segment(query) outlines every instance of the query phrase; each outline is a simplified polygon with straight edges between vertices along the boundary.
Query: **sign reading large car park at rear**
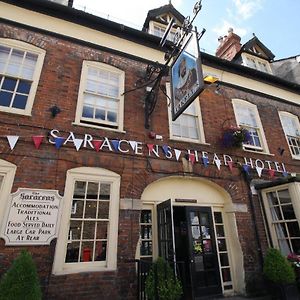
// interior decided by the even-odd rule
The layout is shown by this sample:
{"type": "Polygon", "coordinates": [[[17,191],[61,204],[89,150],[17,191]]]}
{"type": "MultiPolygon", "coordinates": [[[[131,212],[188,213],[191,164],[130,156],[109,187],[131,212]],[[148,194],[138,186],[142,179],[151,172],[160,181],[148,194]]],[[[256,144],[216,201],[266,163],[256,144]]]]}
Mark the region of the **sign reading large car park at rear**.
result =
{"type": "Polygon", "coordinates": [[[61,197],[56,190],[44,190],[20,188],[17,192],[11,195],[11,200],[9,203],[7,210],[6,221],[3,226],[2,235],[6,242],[6,245],[43,245],[50,244],[51,240],[57,236],[59,213],[60,209],[61,197]]]}

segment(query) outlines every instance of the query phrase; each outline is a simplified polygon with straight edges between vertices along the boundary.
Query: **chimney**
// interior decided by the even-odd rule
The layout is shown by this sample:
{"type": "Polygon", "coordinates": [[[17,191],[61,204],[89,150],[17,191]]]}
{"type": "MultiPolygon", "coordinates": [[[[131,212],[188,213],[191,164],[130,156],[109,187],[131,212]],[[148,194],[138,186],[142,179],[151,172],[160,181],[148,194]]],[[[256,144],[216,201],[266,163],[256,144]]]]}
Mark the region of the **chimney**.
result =
{"type": "Polygon", "coordinates": [[[222,37],[218,37],[219,45],[216,51],[216,56],[227,60],[231,61],[234,57],[240,50],[241,49],[241,45],[240,43],[241,37],[234,33],[232,28],[229,28],[227,36],[222,37]]]}

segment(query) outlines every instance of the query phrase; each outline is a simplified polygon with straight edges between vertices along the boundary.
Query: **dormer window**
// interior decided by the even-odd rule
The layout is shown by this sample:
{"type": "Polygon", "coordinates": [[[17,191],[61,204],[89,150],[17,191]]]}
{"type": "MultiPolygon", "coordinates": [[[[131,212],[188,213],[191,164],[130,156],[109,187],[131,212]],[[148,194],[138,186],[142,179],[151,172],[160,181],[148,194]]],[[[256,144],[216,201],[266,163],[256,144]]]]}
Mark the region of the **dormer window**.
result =
{"type": "Polygon", "coordinates": [[[244,65],[253,69],[259,70],[259,71],[267,73],[272,74],[272,71],[270,65],[268,61],[263,59],[256,56],[253,56],[246,53],[242,53],[243,65],[244,65]]]}
{"type": "MultiPolygon", "coordinates": [[[[149,33],[159,37],[162,37],[164,34],[167,27],[168,26],[157,22],[150,22],[150,24],[149,33]]],[[[172,41],[174,41],[175,32],[176,32],[174,28],[172,28],[168,35],[167,40],[172,41]]]]}

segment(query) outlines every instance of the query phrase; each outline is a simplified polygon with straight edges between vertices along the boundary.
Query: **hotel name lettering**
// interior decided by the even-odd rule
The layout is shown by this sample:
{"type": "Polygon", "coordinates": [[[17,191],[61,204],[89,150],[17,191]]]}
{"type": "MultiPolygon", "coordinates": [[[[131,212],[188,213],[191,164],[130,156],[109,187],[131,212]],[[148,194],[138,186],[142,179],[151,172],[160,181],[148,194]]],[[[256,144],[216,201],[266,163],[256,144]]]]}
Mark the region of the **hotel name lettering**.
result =
{"type": "MultiPolygon", "coordinates": [[[[151,148],[146,144],[142,142],[122,139],[113,140],[103,136],[100,140],[101,140],[100,152],[104,151],[115,152],[122,154],[131,154],[141,156],[145,155],[149,157],[181,161],[181,158],[191,154],[194,155],[194,162],[197,163],[203,164],[203,158],[207,158],[207,163],[210,165],[215,165],[219,162],[221,166],[228,166],[228,162],[234,162],[238,161],[228,154],[218,154],[206,151],[190,149],[183,150],[179,150],[166,145],[160,145],[152,144],[151,148]]],[[[74,132],[70,132],[67,134],[61,134],[59,130],[53,128],[50,132],[48,142],[55,145],[55,138],[64,138],[64,142],[63,145],[73,145],[77,139],[81,140],[81,148],[90,149],[94,149],[93,140],[99,140],[99,138],[94,138],[91,134],[86,134],[80,138],[75,136],[74,132]]],[[[248,165],[251,169],[260,168],[267,170],[271,170],[272,169],[278,172],[287,172],[284,163],[270,160],[264,160],[247,157],[243,157],[241,162],[239,159],[239,164],[243,164],[248,165]]]]}
{"type": "Polygon", "coordinates": [[[57,236],[57,223],[59,214],[61,198],[57,191],[51,190],[41,190],[19,189],[12,197],[10,205],[7,214],[7,220],[4,224],[3,235],[7,245],[29,245],[34,244],[38,245],[49,244],[53,238],[57,236]]]}

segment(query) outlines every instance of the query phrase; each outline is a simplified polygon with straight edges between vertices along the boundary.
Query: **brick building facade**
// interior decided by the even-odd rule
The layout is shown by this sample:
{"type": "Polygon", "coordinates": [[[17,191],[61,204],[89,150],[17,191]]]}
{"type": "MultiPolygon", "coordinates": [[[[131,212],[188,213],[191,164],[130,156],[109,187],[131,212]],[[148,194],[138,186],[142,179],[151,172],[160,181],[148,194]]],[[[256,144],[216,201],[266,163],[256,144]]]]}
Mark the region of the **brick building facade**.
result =
{"type": "MultiPolygon", "coordinates": [[[[0,274],[4,273],[23,248],[27,248],[32,254],[37,265],[45,299],[137,299],[137,273],[135,259],[155,259],[159,254],[169,259],[170,247],[176,251],[178,261],[187,263],[187,286],[194,298],[211,293],[211,287],[221,294],[250,294],[256,292],[261,283],[262,261],[263,255],[269,246],[279,247],[284,254],[300,251],[298,222],[300,217],[298,177],[293,173],[299,173],[300,144],[298,135],[292,134],[299,129],[300,101],[300,86],[281,79],[271,74],[203,53],[202,58],[204,75],[213,75],[219,78],[219,84],[206,85],[204,90],[187,112],[175,122],[171,121],[168,99],[169,77],[164,78],[154,111],[150,118],[150,129],[145,129],[144,109],[146,96],[145,88],[136,89],[136,83],[145,76],[147,67],[157,61],[163,65],[164,49],[160,49],[158,37],[54,3],[30,0],[30,1],[1,1],[0,44],[0,179],[1,205],[0,274]],[[28,218],[28,212],[18,211],[13,216],[12,208],[21,191],[28,194],[34,204],[34,196],[55,190],[61,195],[59,214],[54,222],[57,232],[45,244],[35,240],[39,231],[24,233],[27,228],[22,221],[20,232],[13,231],[14,218],[28,218]],[[238,125],[249,130],[251,136],[249,142],[238,148],[226,147],[221,141],[224,131],[238,125]],[[170,214],[170,206],[158,207],[171,198],[175,242],[173,246],[171,237],[162,237],[161,213],[170,214]],[[284,216],[271,219],[274,207],[279,207],[284,216]],[[281,226],[286,235],[278,236],[277,226],[281,226]],[[280,199],[273,206],[273,199],[280,199]]],[[[28,220],[39,229],[43,229],[42,217],[28,220]]],[[[20,207],[31,210],[23,201],[20,207]]]]}

